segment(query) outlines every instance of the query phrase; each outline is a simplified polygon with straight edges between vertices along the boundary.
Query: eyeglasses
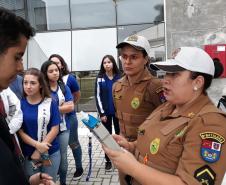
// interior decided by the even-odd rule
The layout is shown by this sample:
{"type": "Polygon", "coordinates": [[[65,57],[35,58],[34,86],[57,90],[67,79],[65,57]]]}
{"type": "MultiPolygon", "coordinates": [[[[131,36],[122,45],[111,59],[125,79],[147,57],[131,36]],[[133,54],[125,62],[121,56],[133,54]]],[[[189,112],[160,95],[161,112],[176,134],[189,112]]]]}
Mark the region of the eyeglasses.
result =
{"type": "Polygon", "coordinates": [[[123,62],[124,62],[128,60],[131,62],[133,62],[140,58],[140,56],[136,55],[132,55],[128,56],[126,55],[123,55],[119,56],[119,59],[123,62]]]}

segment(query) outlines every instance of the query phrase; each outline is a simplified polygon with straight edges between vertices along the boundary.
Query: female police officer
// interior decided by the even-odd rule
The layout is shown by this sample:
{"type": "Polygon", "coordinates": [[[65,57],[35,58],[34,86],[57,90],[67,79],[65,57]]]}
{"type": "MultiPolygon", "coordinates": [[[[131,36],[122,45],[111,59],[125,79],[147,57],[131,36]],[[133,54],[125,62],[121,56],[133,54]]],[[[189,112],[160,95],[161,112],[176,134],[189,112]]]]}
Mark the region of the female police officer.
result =
{"type": "Polygon", "coordinates": [[[131,152],[135,152],[135,158],[128,152],[117,152],[104,147],[105,151],[117,168],[133,177],[132,184],[145,184],[152,185],[164,184],[185,185],[183,184],[195,185],[202,184],[217,185],[221,184],[226,168],[226,146],[225,142],[226,132],[226,118],[223,112],[216,108],[207,96],[206,89],[210,86],[215,69],[213,62],[209,55],[199,48],[191,47],[181,47],[174,52],[173,59],[163,62],[158,62],[153,64],[156,69],[160,69],[167,72],[163,80],[164,94],[168,102],[163,104],[154,111],[138,129],[138,137],[136,142],[128,142],[121,136],[115,136],[116,141],[122,146],[131,152]]]}
{"type": "MultiPolygon", "coordinates": [[[[137,136],[137,128],[154,109],[162,103],[160,102],[165,100],[163,96],[162,87],[160,82],[157,78],[153,77],[147,69],[146,64],[148,60],[148,55],[150,51],[150,45],[147,39],[141,36],[135,35],[126,38],[124,41],[117,45],[120,55],[120,59],[122,63],[123,70],[125,74],[121,79],[114,83],[113,88],[114,103],[116,111],[116,115],[119,119],[120,131],[120,135],[124,136],[128,141],[132,141],[136,140],[137,136]]],[[[125,175],[119,172],[120,180],[120,185],[125,185],[125,175]]]]}

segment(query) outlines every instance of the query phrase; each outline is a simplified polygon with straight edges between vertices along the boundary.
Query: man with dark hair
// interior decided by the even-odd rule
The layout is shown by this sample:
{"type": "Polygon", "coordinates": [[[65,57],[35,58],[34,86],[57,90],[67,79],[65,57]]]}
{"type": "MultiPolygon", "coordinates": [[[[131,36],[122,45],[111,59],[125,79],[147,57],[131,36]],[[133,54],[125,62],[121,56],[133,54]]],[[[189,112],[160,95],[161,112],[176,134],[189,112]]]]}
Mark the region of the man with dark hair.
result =
{"type": "MultiPolygon", "coordinates": [[[[0,8],[0,91],[7,88],[9,85],[23,69],[22,58],[26,48],[28,41],[30,37],[34,36],[34,31],[30,24],[22,18],[17,16],[4,8],[0,8]]],[[[29,184],[33,185],[44,184],[53,184],[52,179],[49,175],[40,173],[34,175],[27,179],[24,173],[20,162],[17,157],[16,145],[14,143],[11,135],[10,135],[8,126],[5,120],[5,113],[1,98],[0,98],[0,167],[0,185],[25,185],[29,184]]]]}

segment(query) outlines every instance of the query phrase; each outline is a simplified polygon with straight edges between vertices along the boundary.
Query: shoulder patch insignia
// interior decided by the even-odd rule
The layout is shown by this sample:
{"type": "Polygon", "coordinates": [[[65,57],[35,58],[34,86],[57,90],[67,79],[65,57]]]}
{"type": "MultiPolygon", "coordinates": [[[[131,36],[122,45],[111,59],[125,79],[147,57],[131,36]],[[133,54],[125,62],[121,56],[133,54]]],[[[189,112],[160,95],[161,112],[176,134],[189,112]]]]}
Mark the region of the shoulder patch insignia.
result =
{"type": "Polygon", "coordinates": [[[200,133],[200,136],[202,140],[201,151],[200,149],[202,159],[205,161],[210,162],[208,163],[213,163],[219,160],[221,151],[221,145],[225,142],[225,138],[223,137],[219,134],[212,132],[203,132],[205,133],[200,133]]]}
{"type": "Polygon", "coordinates": [[[195,171],[194,175],[195,179],[196,179],[203,185],[214,185],[215,180],[216,176],[216,173],[207,165],[205,165],[195,171]]]}
{"type": "Polygon", "coordinates": [[[166,102],[165,96],[164,95],[163,88],[161,87],[159,88],[155,91],[158,95],[160,100],[162,103],[166,102]]]}
{"type": "Polygon", "coordinates": [[[134,97],[131,102],[131,106],[133,109],[137,109],[140,105],[140,101],[138,97],[134,97]]]}

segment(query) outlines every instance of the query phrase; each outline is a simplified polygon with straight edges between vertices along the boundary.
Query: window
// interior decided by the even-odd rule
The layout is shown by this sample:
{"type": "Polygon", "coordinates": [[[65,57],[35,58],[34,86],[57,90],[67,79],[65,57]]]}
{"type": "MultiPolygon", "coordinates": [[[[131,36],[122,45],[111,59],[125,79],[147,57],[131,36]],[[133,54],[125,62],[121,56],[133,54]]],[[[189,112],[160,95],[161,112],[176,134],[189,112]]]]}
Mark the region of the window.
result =
{"type": "Polygon", "coordinates": [[[119,25],[132,24],[147,23],[151,23],[160,22],[164,20],[164,13],[163,8],[164,10],[163,4],[163,0],[126,0],[120,1],[122,0],[116,0],[117,6],[117,24],[119,25]]]}
{"type": "Polygon", "coordinates": [[[72,20],[71,18],[72,24],[72,28],[77,28],[75,29],[82,28],[91,28],[100,27],[115,26],[116,22],[115,9],[115,5],[113,1],[111,0],[71,0],[71,12],[72,20]]]}
{"type": "Polygon", "coordinates": [[[0,3],[0,7],[3,7],[12,11],[17,15],[22,17],[25,18],[25,13],[24,0],[1,0],[0,3]]]}
{"type": "Polygon", "coordinates": [[[34,38],[29,41],[28,51],[28,58],[29,62],[28,67],[35,67],[40,68],[43,62],[47,60],[51,54],[59,54],[64,58],[66,63],[68,64],[68,68],[71,69],[71,32],[69,31],[65,31],[61,32],[55,32],[37,33],[34,38]]]}
{"type": "Polygon", "coordinates": [[[70,23],[69,2],[68,1],[56,0],[42,0],[32,0],[28,1],[28,17],[29,21],[32,25],[35,28],[39,31],[54,30],[65,29],[69,29],[71,28],[70,23]]]}
{"type": "Polygon", "coordinates": [[[102,59],[104,55],[109,54],[114,56],[115,57],[117,56],[116,43],[117,43],[116,34],[116,29],[114,28],[109,28],[105,29],[97,29],[89,30],[73,31],[72,34],[72,71],[82,71],[99,70],[101,62],[102,59]]]}

